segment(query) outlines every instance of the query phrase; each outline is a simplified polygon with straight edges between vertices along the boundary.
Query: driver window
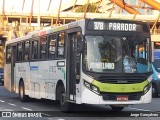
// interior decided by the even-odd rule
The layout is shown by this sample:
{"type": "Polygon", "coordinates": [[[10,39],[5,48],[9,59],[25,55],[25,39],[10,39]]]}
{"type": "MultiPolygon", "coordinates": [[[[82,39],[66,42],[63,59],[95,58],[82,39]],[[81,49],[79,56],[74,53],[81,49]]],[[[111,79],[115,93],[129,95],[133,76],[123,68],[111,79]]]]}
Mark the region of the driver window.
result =
{"type": "Polygon", "coordinates": [[[148,53],[149,48],[148,47],[148,43],[146,41],[142,41],[144,42],[140,42],[137,46],[136,44],[137,54],[137,72],[139,73],[143,72],[147,72],[149,70],[150,66],[148,63],[149,58],[147,57],[149,56],[148,53]]]}
{"type": "Polygon", "coordinates": [[[136,45],[137,51],[137,60],[138,64],[140,61],[141,63],[143,58],[143,64],[147,64],[147,49],[144,42],[138,45],[136,45]]]}

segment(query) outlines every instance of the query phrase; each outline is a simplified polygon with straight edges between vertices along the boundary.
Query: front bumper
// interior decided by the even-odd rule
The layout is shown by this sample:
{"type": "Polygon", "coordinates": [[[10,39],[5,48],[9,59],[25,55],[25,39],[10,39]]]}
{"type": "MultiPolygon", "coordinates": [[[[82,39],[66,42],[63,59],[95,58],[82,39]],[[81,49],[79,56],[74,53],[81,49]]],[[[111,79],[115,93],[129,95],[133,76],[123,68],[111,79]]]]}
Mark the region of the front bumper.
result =
{"type": "Polygon", "coordinates": [[[102,96],[97,94],[86,88],[84,90],[82,93],[82,97],[81,101],[82,103],[91,104],[106,104],[110,105],[114,104],[115,106],[115,104],[120,105],[125,105],[140,104],[147,103],[151,103],[152,95],[152,86],[147,93],[141,96],[139,100],[131,100],[125,101],[109,100],[104,100],[102,96]]]}

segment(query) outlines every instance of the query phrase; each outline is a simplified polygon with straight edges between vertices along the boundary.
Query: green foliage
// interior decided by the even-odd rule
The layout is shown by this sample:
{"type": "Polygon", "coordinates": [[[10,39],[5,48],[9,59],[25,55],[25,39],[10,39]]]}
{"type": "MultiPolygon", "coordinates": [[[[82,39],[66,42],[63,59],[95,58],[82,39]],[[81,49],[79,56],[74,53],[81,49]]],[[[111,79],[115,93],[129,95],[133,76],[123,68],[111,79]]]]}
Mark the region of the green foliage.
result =
{"type": "MultiPolygon", "coordinates": [[[[90,12],[94,13],[96,11],[97,7],[96,3],[89,3],[88,6],[88,8],[86,12],[90,12]]],[[[85,4],[85,5],[77,7],[78,8],[74,11],[77,12],[84,12],[87,6],[87,4],[85,4]]],[[[100,12],[98,11],[97,11],[98,13],[100,12]]]]}

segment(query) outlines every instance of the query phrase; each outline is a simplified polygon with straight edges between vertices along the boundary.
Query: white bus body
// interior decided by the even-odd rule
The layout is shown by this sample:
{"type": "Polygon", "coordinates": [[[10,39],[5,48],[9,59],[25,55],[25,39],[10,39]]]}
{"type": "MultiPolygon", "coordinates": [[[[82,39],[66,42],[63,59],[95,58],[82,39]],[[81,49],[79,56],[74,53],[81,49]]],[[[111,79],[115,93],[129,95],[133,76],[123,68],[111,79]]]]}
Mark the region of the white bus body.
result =
{"type": "MultiPolygon", "coordinates": [[[[139,28],[135,29],[141,22],[134,23],[134,31],[130,31],[126,29],[112,29],[110,33],[106,31],[110,29],[103,25],[108,22],[112,22],[112,20],[98,20],[94,19],[97,21],[93,29],[89,27],[92,27],[92,23],[88,22],[88,25],[86,20],[82,20],[78,21],[65,25],[60,26],[55,28],[51,28],[47,30],[43,30],[31,33],[26,36],[12,40],[6,42],[6,56],[5,73],[5,77],[4,84],[5,88],[12,92],[20,94],[21,100],[25,101],[26,96],[32,98],[41,99],[41,98],[53,100],[60,100],[63,112],[64,111],[69,109],[62,105],[66,104],[70,105],[70,103],[83,104],[83,103],[90,104],[104,104],[111,105],[113,109],[119,110],[124,109],[120,106],[124,106],[134,104],[151,103],[151,95],[152,91],[150,83],[151,83],[151,79],[150,68],[148,67],[149,71],[140,73],[138,73],[135,67],[133,73],[127,73],[119,74],[119,70],[116,71],[117,67],[116,68],[117,64],[111,61],[107,63],[105,61],[104,65],[109,67],[105,67],[106,73],[101,74],[96,72],[100,67],[94,67],[100,64],[97,62],[91,63],[87,60],[88,64],[84,62],[84,56],[81,51],[87,50],[86,55],[87,59],[89,59],[88,54],[95,54],[91,52],[87,54],[88,50],[96,47],[97,41],[93,42],[94,46],[90,45],[93,43],[88,39],[93,37],[93,40],[99,40],[103,38],[102,34],[105,34],[110,37],[118,35],[121,36],[114,39],[118,41],[123,40],[130,38],[131,40],[133,34],[135,39],[140,33],[132,34],[137,31],[142,30],[139,28]],[[28,43],[24,41],[29,41],[30,48],[29,53],[30,57],[28,61],[24,60],[25,51],[23,51],[23,55],[19,57],[19,48],[21,51],[21,46],[25,50],[28,43]],[[48,48],[51,46],[50,43],[56,41],[54,50],[52,51],[48,48]],[[32,55],[34,51],[34,48],[36,48],[37,54],[36,59],[32,59],[32,55]],[[49,59],[50,53],[56,56],[54,59],[49,59]],[[117,83],[108,83],[113,77],[117,83]],[[41,54],[45,53],[45,59],[40,59],[41,54]],[[103,76],[105,82],[101,82],[100,76],[103,76]],[[94,68],[86,68],[83,66],[89,66],[94,68]],[[113,75],[110,80],[107,76],[113,75]],[[141,78],[135,77],[136,75],[141,76],[141,78]],[[43,44],[46,49],[42,49],[43,44]],[[59,57],[59,56],[64,54],[64,57],[59,57]],[[80,43],[77,39],[81,38],[80,43]],[[125,32],[127,32],[128,36],[126,36],[125,32]],[[96,73],[98,77],[94,77],[96,73]],[[113,105],[120,105],[118,107],[113,105]],[[137,83],[132,80],[138,81],[137,83]],[[84,47],[84,43],[86,47],[88,48],[84,47]],[[107,72],[109,71],[114,71],[112,72],[107,72]],[[34,47],[37,45],[38,47],[34,47]],[[112,67],[108,66],[112,65],[112,67]],[[113,97],[113,99],[109,97],[113,97]],[[42,44],[40,43],[45,42],[42,44]],[[8,56],[11,55],[12,57],[8,56]]],[[[145,49],[150,50],[150,41],[149,31],[148,34],[144,37],[139,38],[144,39],[143,44],[147,42],[145,49]]],[[[144,57],[145,55],[149,65],[150,60],[150,56],[149,51],[146,53],[141,53],[144,57]]],[[[133,21],[119,21],[114,20],[113,24],[118,22],[127,24],[133,21]]],[[[99,50],[104,48],[102,43],[98,43],[98,48],[95,52],[99,50]]],[[[108,42],[108,38],[104,38],[107,42],[104,44],[111,46],[110,49],[112,49],[112,45],[108,42]]],[[[97,56],[93,56],[91,60],[98,56],[99,52],[97,56]]],[[[140,46],[142,43],[136,43],[140,46]]],[[[94,21],[93,19],[87,21],[94,21]]],[[[101,59],[102,62],[104,59],[101,59]]]]}

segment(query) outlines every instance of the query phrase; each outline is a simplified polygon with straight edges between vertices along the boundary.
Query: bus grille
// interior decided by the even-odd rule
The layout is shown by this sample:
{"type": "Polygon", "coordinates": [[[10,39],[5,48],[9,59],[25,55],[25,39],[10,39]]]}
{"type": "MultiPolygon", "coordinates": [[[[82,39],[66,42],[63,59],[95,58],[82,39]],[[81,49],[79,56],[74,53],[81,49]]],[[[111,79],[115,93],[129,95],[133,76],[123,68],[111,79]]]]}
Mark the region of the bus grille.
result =
{"type": "Polygon", "coordinates": [[[140,83],[144,81],[145,79],[146,81],[146,78],[142,76],[102,76],[96,79],[98,80],[98,81],[103,83],[118,84],[127,84],[140,83]]]}
{"type": "Polygon", "coordinates": [[[101,94],[103,98],[103,100],[117,100],[117,97],[120,96],[128,96],[128,100],[140,100],[141,96],[142,96],[142,92],[137,92],[139,93],[130,93],[126,94],[125,92],[125,94],[119,93],[103,93],[101,94]]]}

